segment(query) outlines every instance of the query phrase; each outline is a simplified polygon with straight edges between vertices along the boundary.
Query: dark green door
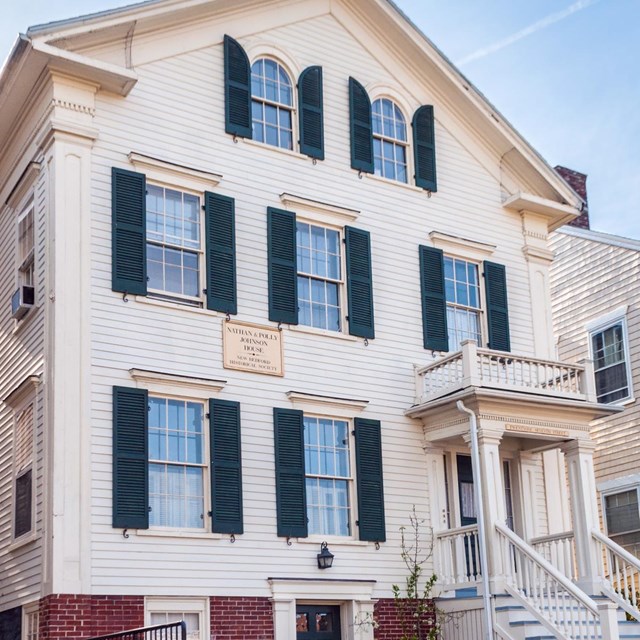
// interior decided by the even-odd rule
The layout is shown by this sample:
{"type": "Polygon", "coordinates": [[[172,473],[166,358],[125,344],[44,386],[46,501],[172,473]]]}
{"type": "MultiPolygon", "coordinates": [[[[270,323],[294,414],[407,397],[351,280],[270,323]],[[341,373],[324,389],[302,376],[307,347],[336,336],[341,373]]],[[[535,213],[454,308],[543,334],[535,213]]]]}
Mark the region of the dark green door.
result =
{"type": "Polygon", "coordinates": [[[296,622],[297,640],[340,640],[340,606],[314,605],[300,605],[296,607],[296,622]]]}
{"type": "MultiPolygon", "coordinates": [[[[460,522],[461,526],[465,526],[477,524],[477,517],[475,503],[475,496],[471,457],[464,455],[457,455],[458,488],[460,508],[460,522]]],[[[479,558],[477,552],[477,536],[471,535],[464,539],[466,571],[465,572],[468,580],[472,581],[474,576],[479,575],[479,558]]]]}

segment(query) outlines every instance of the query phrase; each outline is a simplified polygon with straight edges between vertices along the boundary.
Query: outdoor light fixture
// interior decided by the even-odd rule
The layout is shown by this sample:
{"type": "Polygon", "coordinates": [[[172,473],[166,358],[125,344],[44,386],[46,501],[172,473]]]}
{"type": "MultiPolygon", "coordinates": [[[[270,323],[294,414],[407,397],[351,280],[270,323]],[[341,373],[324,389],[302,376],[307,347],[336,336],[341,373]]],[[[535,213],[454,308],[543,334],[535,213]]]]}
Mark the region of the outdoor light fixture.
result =
{"type": "Polygon", "coordinates": [[[328,546],[326,542],[321,542],[321,552],[317,556],[318,568],[321,569],[331,568],[333,563],[334,555],[329,551],[328,546]]]}

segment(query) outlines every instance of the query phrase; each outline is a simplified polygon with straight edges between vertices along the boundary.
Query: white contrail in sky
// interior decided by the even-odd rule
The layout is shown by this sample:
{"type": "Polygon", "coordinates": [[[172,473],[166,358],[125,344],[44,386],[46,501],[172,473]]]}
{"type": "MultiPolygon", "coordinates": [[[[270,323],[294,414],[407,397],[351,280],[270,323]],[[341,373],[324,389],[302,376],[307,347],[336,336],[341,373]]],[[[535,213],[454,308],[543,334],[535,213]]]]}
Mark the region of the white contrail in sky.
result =
{"type": "Polygon", "coordinates": [[[598,2],[600,0],[578,0],[564,10],[551,14],[505,38],[485,47],[479,49],[456,62],[457,65],[463,65],[474,60],[485,57],[518,41],[561,20],[598,2]]]}

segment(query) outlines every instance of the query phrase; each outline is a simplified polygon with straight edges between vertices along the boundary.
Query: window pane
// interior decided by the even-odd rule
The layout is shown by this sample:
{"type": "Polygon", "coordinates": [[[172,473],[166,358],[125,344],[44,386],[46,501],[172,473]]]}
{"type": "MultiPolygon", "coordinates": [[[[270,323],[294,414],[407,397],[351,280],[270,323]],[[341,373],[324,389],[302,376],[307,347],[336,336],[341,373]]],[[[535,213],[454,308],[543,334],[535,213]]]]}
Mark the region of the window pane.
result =
{"type": "Polygon", "coordinates": [[[607,528],[608,534],[614,534],[628,532],[640,529],[640,518],[638,504],[637,489],[632,490],[605,497],[607,528]]]}

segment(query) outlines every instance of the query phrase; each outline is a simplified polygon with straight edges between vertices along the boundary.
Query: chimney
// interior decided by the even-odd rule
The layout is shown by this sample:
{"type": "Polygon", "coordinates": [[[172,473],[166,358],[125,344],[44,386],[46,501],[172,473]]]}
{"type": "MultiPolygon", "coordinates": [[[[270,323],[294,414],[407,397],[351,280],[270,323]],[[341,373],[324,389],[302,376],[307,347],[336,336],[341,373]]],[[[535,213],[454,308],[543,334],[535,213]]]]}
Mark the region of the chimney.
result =
{"type": "Polygon", "coordinates": [[[582,212],[577,218],[568,223],[568,225],[586,229],[590,229],[586,183],[587,175],[562,166],[556,166],[555,170],[573,189],[584,201],[582,212]]]}

